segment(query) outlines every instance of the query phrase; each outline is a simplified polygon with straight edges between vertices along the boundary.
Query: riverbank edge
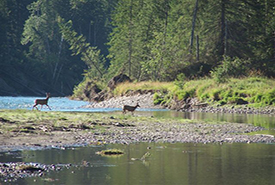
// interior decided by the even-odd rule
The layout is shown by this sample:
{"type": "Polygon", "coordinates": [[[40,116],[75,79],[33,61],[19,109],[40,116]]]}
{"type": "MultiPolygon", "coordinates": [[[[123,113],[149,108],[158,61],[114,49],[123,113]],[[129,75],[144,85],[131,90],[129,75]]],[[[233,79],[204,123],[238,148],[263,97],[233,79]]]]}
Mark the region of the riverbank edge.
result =
{"type": "Polygon", "coordinates": [[[244,105],[222,105],[224,106],[216,105],[209,105],[208,103],[199,101],[197,98],[191,98],[187,100],[183,101],[178,101],[174,99],[167,105],[154,104],[154,91],[146,92],[136,91],[129,94],[118,96],[114,96],[105,100],[97,102],[92,102],[84,108],[122,108],[123,105],[131,105],[133,106],[139,103],[141,109],[166,109],[184,112],[200,112],[215,113],[250,114],[264,114],[275,115],[275,106],[267,106],[258,108],[250,107],[249,108],[248,104],[244,105]]]}
{"type": "Polygon", "coordinates": [[[224,113],[264,114],[275,114],[275,81],[271,79],[263,77],[258,77],[230,78],[226,83],[218,83],[211,78],[206,78],[191,80],[177,80],[173,82],[164,82],[150,81],[132,82],[127,75],[118,75],[110,80],[107,86],[103,86],[100,82],[86,80],[74,90],[74,94],[70,97],[73,99],[90,101],[92,105],[87,106],[93,108],[119,108],[126,104],[133,105],[135,106],[137,102],[144,105],[140,107],[149,108],[162,108],[186,112],[201,112],[224,113]],[[147,95],[151,96],[150,98],[146,97],[147,95]]]}

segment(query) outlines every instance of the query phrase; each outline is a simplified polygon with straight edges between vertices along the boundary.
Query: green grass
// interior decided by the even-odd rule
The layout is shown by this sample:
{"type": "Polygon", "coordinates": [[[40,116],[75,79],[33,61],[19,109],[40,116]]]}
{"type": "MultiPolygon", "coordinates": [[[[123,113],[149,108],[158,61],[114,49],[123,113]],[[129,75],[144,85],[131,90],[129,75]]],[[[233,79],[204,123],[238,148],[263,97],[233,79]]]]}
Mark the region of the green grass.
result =
{"type": "Polygon", "coordinates": [[[43,111],[38,111],[22,110],[19,109],[15,110],[0,110],[0,119],[1,117],[0,126],[0,133],[5,133],[13,131],[18,131],[22,132],[27,131],[26,128],[32,127],[47,126],[54,129],[58,127],[64,127],[68,128],[72,126],[76,128],[80,128],[84,125],[88,127],[88,126],[92,129],[94,125],[90,123],[95,122],[100,126],[103,121],[108,122],[108,120],[104,120],[101,116],[97,114],[79,113],[60,112],[50,111],[47,112],[43,111]]]}
{"type": "MultiPolygon", "coordinates": [[[[144,116],[137,116],[125,115],[121,113],[96,113],[74,112],[67,112],[45,111],[38,111],[22,110],[19,109],[15,110],[0,110],[0,134],[17,133],[29,133],[29,132],[38,134],[46,132],[65,130],[78,129],[82,130],[86,132],[91,132],[104,133],[109,126],[118,123],[127,127],[133,126],[133,123],[140,122],[148,123],[155,122],[168,122],[179,121],[175,119],[153,118],[144,116]],[[47,131],[42,131],[44,130],[40,128],[47,128],[47,131]]],[[[180,121],[185,121],[181,119],[180,121]]]]}
{"type": "Polygon", "coordinates": [[[171,88],[175,88],[174,84],[170,82],[154,82],[144,81],[146,82],[129,83],[129,82],[120,84],[115,88],[114,93],[116,95],[122,95],[128,92],[133,91],[146,91],[150,90],[164,92],[168,92],[171,88]]]}
{"type": "Polygon", "coordinates": [[[154,101],[155,104],[169,104],[170,100],[173,98],[177,100],[182,100],[190,97],[193,98],[197,98],[201,101],[210,103],[211,104],[218,104],[222,105],[227,104],[237,104],[241,101],[248,102],[249,106],[258,107],[268,106],[271,105],[275,106],[275,80],[261,77],[249,77],[240,79],[234,78],[230,78],[224,83],[216,83],[214,79],[208,78],[196,80],[192,80],[184,82],[182,82],[183,86],[176,83],[170,82],[151,82],[129,83],[120,84],[114,91],[114,95],[122,95],[128,92],[133,91],[155,90],[154,101]]]}
{"type": "Polygon", "coordinates": [[[175,92],[176,95],[179,100],[188,97],[197,97],[199,100],[204,101],[211,103],[226,104],[236,104],[240,99],[246,101],[251,105],[258,107],[270,105],[275,105],[275,83],[274,79],[270,79],[258,77],[251,77],[247,78],[240,78],[242,79],[231,78],[225,83],[217,83],[212,79],[193,80],[186,83],[185,84],[182,90],[179,90],[175,92]]]}

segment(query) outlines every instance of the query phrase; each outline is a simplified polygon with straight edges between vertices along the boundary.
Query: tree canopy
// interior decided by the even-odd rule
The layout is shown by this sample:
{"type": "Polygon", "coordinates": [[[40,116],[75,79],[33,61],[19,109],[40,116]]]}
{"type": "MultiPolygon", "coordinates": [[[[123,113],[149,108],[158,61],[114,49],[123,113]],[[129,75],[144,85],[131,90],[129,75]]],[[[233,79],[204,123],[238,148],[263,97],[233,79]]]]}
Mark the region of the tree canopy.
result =
{"type": "Polygon", "coordinates": [[[41,94],[48,90],[57,95],[67,95],[72,93],[73,87],[82,81],[84,72],[84,78],[99,79],[106,82],[115,75],[122,73],[126,74],[132,79],[138,81],[148,80],[157,81],[172,81],[181,77],[194,78],[213,75],[220,76],[225,74],[237,76],[243,76],[257,74],[271,77],[275,77],[275,1],[271,0],[256,1],[252,0],[151,0],[13,0],[0,0],[0,83],[1,89],[0,94],[4,95],[12,91],[16,94],[41,94]]]}

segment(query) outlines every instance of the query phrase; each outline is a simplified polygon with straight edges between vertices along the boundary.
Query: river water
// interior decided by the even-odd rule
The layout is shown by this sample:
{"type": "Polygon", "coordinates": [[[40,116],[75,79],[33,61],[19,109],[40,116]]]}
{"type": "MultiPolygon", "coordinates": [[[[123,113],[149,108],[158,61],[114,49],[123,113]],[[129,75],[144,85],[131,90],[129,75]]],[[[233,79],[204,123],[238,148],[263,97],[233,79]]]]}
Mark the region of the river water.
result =
{"type": "MultiPolygon", "coordinates": [[[[203,184],[219,185],[222,184],[230,185],[245,184],[253,185],[259,184],[268,185],[274,184],[275,180],[275,144],[225,144],[221,145],[215,144],[189,144],[177,143],[173,144],[163,143],[138,143],[140,144],[120,145],[112,145],[77,147],[71,147],[62,149],[36,150],[27,150],[4,153],[0,153],[0,163],[15,162],[29,162],[45,164],[67,165],[71,166],[58,171],[53,171],[41,177],[29,177],[10,182],[2,178],[0,172],[0,184],[66,184],[70,185],[83,184],[157,184],[161,185],[170,184],[203,184]],[[106,157],[95,154],[97,151],[114,148],[124,150],[124,155],[115,157],[106,157]],[[142,160],[146,153],[151,155],[142,160]]],[[[142,109],[138,109],[136,114],[148,116],[155,116],[174,117],[190,119],[208,120],[213,122],[220,121],[244,123],[249,123],[267,128],[267,133],[274,133],[275,123],[274,116],[266,115],[217,114],[203,113],[183,113],[164,110],[142,109]]],[[[73,101],[66,98],[52,98],[48,101],[53,111],[78,111],[101,112],[106,113],[110,112],[120,114],[121,109],[86,109],[82,107],[89,103],[80,101],[73,101]]],[[[0,109],[32,109],[33,101],[36,97],[0,97],[0,109]]],[[[48,111],[45,105],[42,110],[48,111]]]]}

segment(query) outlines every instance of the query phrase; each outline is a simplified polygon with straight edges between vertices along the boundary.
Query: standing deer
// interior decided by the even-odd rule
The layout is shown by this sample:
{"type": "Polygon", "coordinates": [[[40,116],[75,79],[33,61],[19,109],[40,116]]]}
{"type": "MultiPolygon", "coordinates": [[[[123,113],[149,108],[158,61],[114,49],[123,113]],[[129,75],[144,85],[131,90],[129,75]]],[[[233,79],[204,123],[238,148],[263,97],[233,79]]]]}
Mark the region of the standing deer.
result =
{"type": "Polygon", "coordinates": [[[34,107],[38,110],[38,108],[36,106],[40,104],[41,105],[41,109],[40,110],[42,109],[43,105],[47,105],[50,110],[51,110],[51,109],[47,103],[48,103],[48,99],[50,98],[50,93],[46,93],[46,99],[35,99],[34,104],[32,109],[33,111],[34,107]]]}
{"type": "Polygon", "coordinates": [[[132,106],[126,105],[123,106],[123,112],[125,115],[126,111],[128,111],[132,112],[133,115],[133,113],[137,107],[140,107],[138,103],[137,102],[136,106],[132,106]]]}

